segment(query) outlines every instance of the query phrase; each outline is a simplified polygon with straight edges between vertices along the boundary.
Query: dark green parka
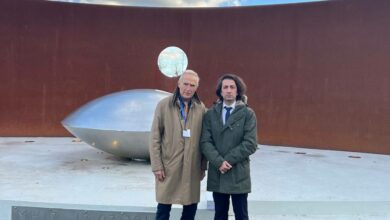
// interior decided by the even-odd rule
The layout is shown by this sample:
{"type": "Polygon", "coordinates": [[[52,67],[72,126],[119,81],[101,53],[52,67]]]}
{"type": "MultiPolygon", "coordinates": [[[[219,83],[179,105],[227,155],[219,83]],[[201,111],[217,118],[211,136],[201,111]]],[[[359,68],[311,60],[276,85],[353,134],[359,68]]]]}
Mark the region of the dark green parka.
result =
{"type": "Polygon", "coordinates": [[[202,152],[206,157],[209,162],[207,181],[207,190],[209,191],[230,194],[247,193],[251,192],[251,186],[249,156],[255,152],[257,148],[257,126],[256,117],[254,111],[241,101],[237,101],[236,106],[225,125],[223,125],[222,118],[222,102],[215,104],[212,108],[208,110],[203,119],[202,133],[200,143],[202,152]],[[226,159],[233,167],[227,172],[221,175],[219,168],[226,159]]]}

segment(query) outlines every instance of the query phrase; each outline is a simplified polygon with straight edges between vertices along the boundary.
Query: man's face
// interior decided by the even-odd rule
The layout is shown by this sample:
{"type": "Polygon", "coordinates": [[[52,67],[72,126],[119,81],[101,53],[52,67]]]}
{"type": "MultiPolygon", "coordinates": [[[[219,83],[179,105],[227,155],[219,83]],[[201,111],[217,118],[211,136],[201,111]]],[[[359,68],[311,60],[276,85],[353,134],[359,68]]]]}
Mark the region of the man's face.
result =
{"type": "Polygon", "coordinates": [[[235,81],[231,79],[224,79],[222,82],[221,95],[226,103],[230,104],[234,102],[236,100],[237,94],[237,87],[235,81]]]}
{"type": "Polygon", "coordinates": [[[195,76],[190,74],[184,74],[182,80],[179,80],[178,85],[180,92],[181,97],[186,101],[190,100],[196,91],[198,87],[198,81],[199,81],[198,77],[195,76]]]}

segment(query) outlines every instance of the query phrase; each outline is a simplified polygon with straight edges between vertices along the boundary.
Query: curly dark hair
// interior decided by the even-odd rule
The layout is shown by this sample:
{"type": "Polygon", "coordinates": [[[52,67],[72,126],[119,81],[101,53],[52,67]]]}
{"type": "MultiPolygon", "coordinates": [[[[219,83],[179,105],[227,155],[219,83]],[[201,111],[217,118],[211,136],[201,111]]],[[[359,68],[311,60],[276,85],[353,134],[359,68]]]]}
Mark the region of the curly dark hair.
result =
{"type": "Polygon", "coordinates": [[[241,100],[243,101],[246,91],[247,87],[243,80],[238,76],[234,74],[224,74],[219,78],[216,89],[216,94],[221,102],[222,100],[223,102],[223,98],[221,94],[223,80],[228,79],[230,79],[234,81],[236,85],[237,89],[237,95],[236,100],[241,100]]]}

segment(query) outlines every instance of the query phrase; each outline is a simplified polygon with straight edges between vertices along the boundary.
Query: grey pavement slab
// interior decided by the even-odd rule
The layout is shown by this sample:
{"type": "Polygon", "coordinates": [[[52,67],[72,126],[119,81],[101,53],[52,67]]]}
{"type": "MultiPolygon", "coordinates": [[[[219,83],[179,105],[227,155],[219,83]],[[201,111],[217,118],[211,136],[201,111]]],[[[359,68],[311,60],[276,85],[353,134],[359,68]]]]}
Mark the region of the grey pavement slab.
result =
{"type": "MultiPolygon", "coordinates": [[[[124,159],[103,152],[73,138],[1,137],[0,142],[0,220],[11,220],[11,207],[17,205],[25,205],[38,207],[71,208],[98,210],[147,210],[154,212],[156,205],[154,195],[154,181],[149,162],[124,159]]],[[[337,219],[390,219],[390,156],[384,155],[310,149],[276,146],[261,146],[251,158],[251,167],[253,192],[249,195],[249,210],[251,219],[266,219],[270,220],[281,219],[337,219]]],[[[206,181],[203,181],[198,219],[208,219],[213,213],[206,208],[213,202],[210,193],[205,190],[206,181]]],[[[180,213],[180,206],[174,206],[173,219],[180,213]]]]}

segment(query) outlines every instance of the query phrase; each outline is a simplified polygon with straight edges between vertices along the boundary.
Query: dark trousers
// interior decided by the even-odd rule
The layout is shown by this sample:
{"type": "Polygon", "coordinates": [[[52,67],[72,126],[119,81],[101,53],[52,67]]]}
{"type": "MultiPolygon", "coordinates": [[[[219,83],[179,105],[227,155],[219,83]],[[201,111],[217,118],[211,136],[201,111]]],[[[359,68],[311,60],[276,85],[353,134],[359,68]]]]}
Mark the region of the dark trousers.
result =
{"type": "MultiPolygon", "coordinates": [[[[169,220],[170,216],[171,206],[173,205],[169,204],[163,204],[159,203],[157,207],[156,220],[169,220]]],[[[187,205],[183,205],[183,209],[182,213],[181,220],[194,220],[197,209],[197,203],[193,203],[195,204],[187,205]]]]}
{"type": "Polygon", "coordinates": [[[215,215],[214,220],[228,220],[229,201],[231,196],[232,200],[233,208],[236,220],[249,220],[248,214],[248,210],[247,199],[248,195],[247,193],[243,194],[225,194],[221,193],[213,192],[213,196],[215,207],[215,215]]]}

